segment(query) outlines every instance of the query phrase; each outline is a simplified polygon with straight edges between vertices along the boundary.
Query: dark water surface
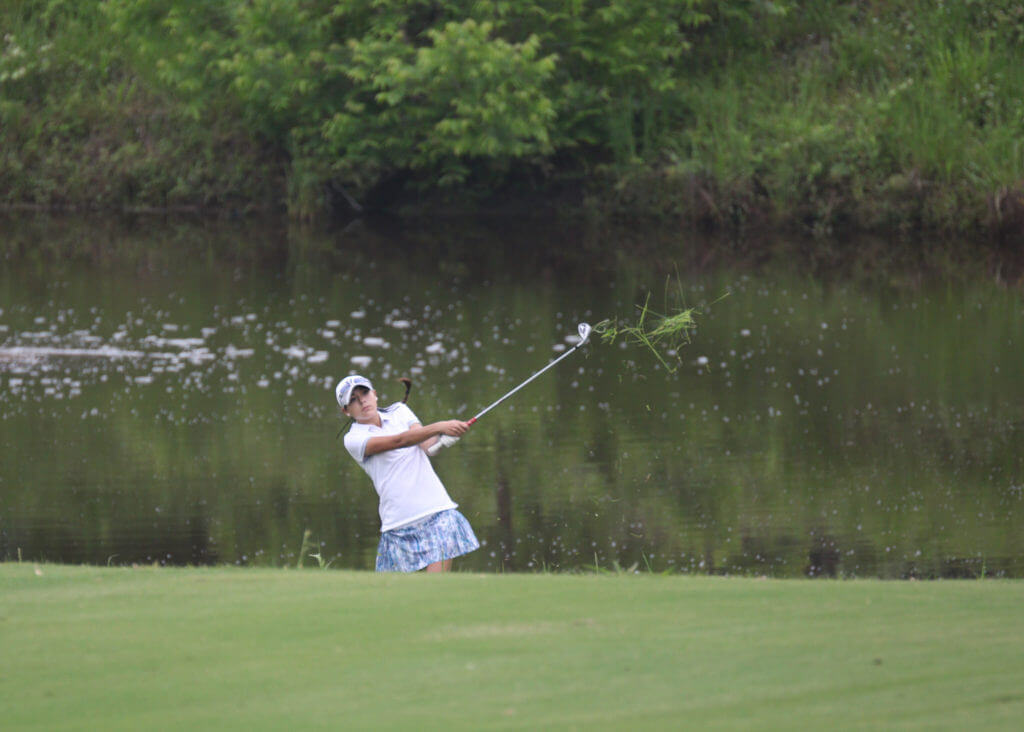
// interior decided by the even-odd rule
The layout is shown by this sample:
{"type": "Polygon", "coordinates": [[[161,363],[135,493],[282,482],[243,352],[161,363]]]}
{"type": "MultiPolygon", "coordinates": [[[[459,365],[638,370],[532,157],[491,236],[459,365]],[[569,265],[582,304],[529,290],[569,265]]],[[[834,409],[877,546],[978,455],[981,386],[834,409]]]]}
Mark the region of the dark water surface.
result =
{"type": "Polygon", "coordinates": [[[1024,296],[986,271],[807,266],[783,251],[742,258],[725,242],[697,242],[687,235],[590,233],[568,224],[449,223],[405,229],[360,223],[332,233],[282,229],[275,225],[5,218],[0,236],[0,558],[82,563],[297,565],[303,540],[334,567],[372,568],[378,534],[377,498],[369,481],[343,450],[333,384],[355,370],[373,379],[384,404],[402,398],[401,375],[414,379],[410,404],[424,423],[455,416],[468,418],[563,351],[578,322],[630,316],[649,292],[658,306],[669,278],[700,312],[698,333],[671,374],[641,348],[593,342],[485,417],[460,444],[434,458],[437,470],[485,545],[457,566],[480,571],[600,568],[783,576],[1024,576],[1024,296]],[[603,253],[620,236],[619,254],[603,253]]]}

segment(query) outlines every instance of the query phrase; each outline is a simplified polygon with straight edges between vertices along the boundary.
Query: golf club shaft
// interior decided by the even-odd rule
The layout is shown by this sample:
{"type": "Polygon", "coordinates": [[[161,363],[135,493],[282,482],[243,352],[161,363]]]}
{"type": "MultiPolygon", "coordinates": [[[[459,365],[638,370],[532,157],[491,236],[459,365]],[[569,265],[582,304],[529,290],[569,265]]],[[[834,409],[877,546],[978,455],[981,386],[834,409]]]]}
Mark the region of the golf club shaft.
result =
{"type": "Polygon", "coordinates": [[[524,387],[540,375],[571,354],[581,346],[584,342],[580,342],[568,351],[557,358],[541,369],[510,391],[485,408],[467,422],[470,425],[474,424],[479,418],[524,387]]]}

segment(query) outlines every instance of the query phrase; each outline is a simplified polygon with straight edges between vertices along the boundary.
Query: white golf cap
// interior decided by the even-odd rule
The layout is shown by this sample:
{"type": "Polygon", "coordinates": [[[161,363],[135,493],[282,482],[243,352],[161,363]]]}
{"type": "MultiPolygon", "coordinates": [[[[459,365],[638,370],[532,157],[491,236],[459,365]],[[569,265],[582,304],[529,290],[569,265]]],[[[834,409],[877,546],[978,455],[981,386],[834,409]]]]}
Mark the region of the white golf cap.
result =
{"type": "Polygon", "coordinates": [[[371,382],[361,375],[350,375],[340,380],[335,389],[337,401],[341,407],[347,407],[352,397],[352,392],[356,387],[363,386],[369,389],[373,389],[371,382]]]}

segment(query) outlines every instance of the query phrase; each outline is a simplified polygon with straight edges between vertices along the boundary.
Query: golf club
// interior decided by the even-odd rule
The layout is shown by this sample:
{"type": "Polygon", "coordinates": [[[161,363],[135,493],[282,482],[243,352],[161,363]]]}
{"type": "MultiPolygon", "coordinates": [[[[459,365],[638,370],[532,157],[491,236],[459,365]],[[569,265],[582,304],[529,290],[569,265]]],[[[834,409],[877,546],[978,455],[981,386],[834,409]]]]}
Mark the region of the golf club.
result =
{"type": "MultiPolygon", "coordinates": [[[[573,347],[538,371],[467,421],[467,424],[472,425],[488,412],[524,387],[539,376],[573,353],[587,342],[592,330],[591,326],[586,323],[579,323],[578,328],[579,340],[573,347]]],[[[428,455],[433,456],[443,448],[453,445],[459,438],[446,435],[441,435],[437,442],[430,446],[427,450],[428,455]]]]}

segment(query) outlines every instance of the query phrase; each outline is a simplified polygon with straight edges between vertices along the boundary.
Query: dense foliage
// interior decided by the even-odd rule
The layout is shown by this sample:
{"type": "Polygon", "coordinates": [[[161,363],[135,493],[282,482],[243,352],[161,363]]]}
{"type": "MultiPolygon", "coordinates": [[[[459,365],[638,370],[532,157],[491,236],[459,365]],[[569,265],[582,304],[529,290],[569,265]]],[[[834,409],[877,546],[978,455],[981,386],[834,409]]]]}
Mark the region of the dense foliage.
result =
{"type": "Polygon", "coordinates": [[[198,3],[187,0],[106,0],[96,5],[57,0],[11,0],[0,13],[4,33],[0,59],[0,136],[7,153],[0,162],[0,197],[9,202],[141,205],[286,203],[294,216],[316,216],[340,195],[389,202],[411,191],[445,192],[453,200],[510,188],[543,193],[569,180],[608,210],[655,213],[730,225],[761,218],[827,231],[837,225],[951,228],[1006,223],[1019,205],[1024,169],[1024,63],[1024,8],[1010,0],[847,2],[830,0],[262,0],[198,3]]]}
{"type": "Polygon", "coordinates": [[[670,112],[680,84],[678,60],[691,45],[686,35],[709,21],[702,0],[574,2],[510,2],[506,0],[344,0],[261,0],[250,3],[210,4],[197,13],[190,2],[155,0],[109,0],[102,6],[123,46],[137,49],[135,68],[155,69],[157,81],[176,92],[198,119],[211,104],[226,104],[256,133],[288,151],[292,162],[293,202],[302,211],[319,206],[316,195],[325,179],[363,192],[400,173],[430,187],[498,185],[514,166],[542,166],[560,151],[571,151],[575,166],[593,157],[632,161],[641,140],[650,148],[661,117],[670,112]]]}

